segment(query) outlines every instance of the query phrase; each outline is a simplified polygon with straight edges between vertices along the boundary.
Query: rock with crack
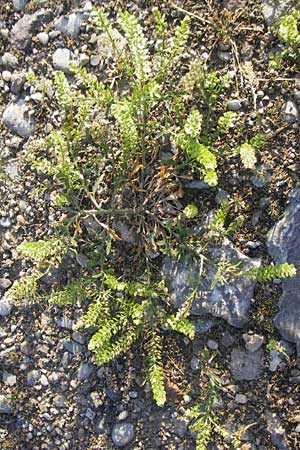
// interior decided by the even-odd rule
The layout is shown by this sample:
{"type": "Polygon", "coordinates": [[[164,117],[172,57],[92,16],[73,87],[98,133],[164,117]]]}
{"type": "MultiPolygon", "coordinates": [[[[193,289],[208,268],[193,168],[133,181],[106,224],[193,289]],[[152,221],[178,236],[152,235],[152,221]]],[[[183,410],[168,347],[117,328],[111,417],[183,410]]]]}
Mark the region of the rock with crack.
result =
{"type": "MultiPolygon", "coordinates": [[[[287,262],[298,267],[300,259],[299,253],[300,241],[300,187],[296,187],[291,193],[289,199],[289,203],[282,218],[269,232],[267,238],[267,246],[270,256],[274,259],[275,263],[279,264],[287,262]]],[[[300,345],[300,275],[295,277],[286,279],[282,281],[282,294],[279,301],[279,313],[275,316],[274,323],[284,338],[289,341],[296,343],[299,353],[300,345]]]]}
{"type": "Polygon", "coordinates": [[[200,276],[200,261],[191,260],[191,258],[185,257],[177,260],[166,258],[164,262],[164,266],[163,270],[169,286],[171,302],[178,309],[184,302],[192,287],[196,285],[196,296],[192,306],[192,314],[199,315],[209,313],[216,317],[224,318],[231,325],[237,327],[241,327],[248,322],[248,314],[253,296],[256,283],[249,278],[242,278],[233,280],[224,285],[219,283],[212,287],[215,276],[217,270],[216,263],[221,260],[227,260],[234,264],[239,264],[239,270],[246,270],[260,266],[260,261],[246,256],[236,249],[228,239],[224,239],[222,245],[212,248],[210,252],[210,262],[205,265],[205,276],[200,276]]]}

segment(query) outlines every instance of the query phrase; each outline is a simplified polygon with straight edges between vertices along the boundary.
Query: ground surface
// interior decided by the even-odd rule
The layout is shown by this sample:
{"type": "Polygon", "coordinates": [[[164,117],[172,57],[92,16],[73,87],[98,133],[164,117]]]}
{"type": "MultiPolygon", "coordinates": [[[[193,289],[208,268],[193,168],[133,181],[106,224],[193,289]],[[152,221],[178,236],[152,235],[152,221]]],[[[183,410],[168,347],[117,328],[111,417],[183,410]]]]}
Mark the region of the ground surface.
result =
{"type": "MultiPolygon", "coordinates": [[[[297,364],[295,345],[285,342],[287,356],[282,357],[275,370],[270,370],[270,353],[266,346],[270,339],[282,339],[272,321],[277,311],[280,285],[257,286],[249,322],[242,328],[234,328],[220,319],[204,317],[204,323],[211,319],[213,326],[205,333],[199,333],[192,343],[175,336],[166,336],[165,367],[169,398],[165,407],[159,408],[155,405],[148,385],[139,348],[134,348],[126,356],[103,368],[94,367],[91,354],[87,349],[88,336],[73,330],[73,325],[84,309],[78,306],[62,310],[45,304],[25,302],[0,317],[0,395],[2,403],[0,414],[0,446],[2,450],[19,449],[91,450],[116,448],[112,440],[112,427],[118,423],[133,424],[134,437],[123,449],[195,450],[195,436],[188,429],[184,411],[202,395],[206,383],[197,361],[206,345],[215,355],[210,364],[223,379],[222,403],[218,411],[221,422],[231,435],[239,429],[242,441],[237,448],[263,450],[300,448],[300,413],[299,392],[300,370],[297,364]],[[244,351],[247,338],[252,335],[262,338],[257,360],[246,359],[245,366],[258,365],[258,371],[247,381],[243,375],[238,379],[232,366],[234,358],[233,349],[244,351]],[[8,412],[3,406],[6,400],[10,403],[8,412]]],[[[264,132],[269,134],[268,146],[260,162],[268,168],[270,178],[262,187],[254,186],[249,173],[238,170],[238,162],[231,160],[218,186],[237,200],[235,214],[246,218],[236,237],[235,245],[243,254],[269,261],[266,249],[266,233],[282,216],[289,193],[299,179],[299,116],[287,121],[282,110],[287,101],[300,102],[300,80],[295,70],[289,63],[276,72],[268,70],[268,54],[278,43],[271,26],[266,23],[260,1],[230,0],[226,2],[185,0],[181,2],[138,1],[122,2],[91,2],[95,5],[105,4],[112,15],[126,7],[151,26],[149,18],[151,6],[160,6],[172,27],[188,12],[192,21],[191,46],[197,54],[207,54],[210,67],[223,73],[235,70],[235,82],[231,97],[239,100],[243,119],[250,125],[259,122],[264,132]],[[251,61],[255,76],[251,84],[243,70],[245,61],[251,61]]],[[[31,96],[30,85],[21,76],[31,68],[42,78],[52,78],[53,51],[61,47],[69,48],[74,55],[87,54],[90,58],[95,52],[92,36],[95,31],[86,18],[81,27],[79,35],[73,38],[54,32],[54,20],[63,14],[75,12],[87,4],[83,1],[45,1],[31,0],[22,12],[14,11],[13,1],[0,1],[0,56],[9,51],[18,61],[7,67],[2,60],[0,84],[0,115],[12,100],[25,98],[34,114],[36,122],[35,136],[42,134],[55,125],[55,112],[51,102],[43,103],[31,96]],[[32,14],[44,7],[53,12],[46,25],[41,24],[31,35],[25,49],[20,49],[12,40],[10,31],[25,13],[32,14]],[[50,35],[49,43],[43,46],[36,36],[42,30],[50,35]],[[12,87],[15,76],[20,87],[12,87]]],[[[27,138],[18,136],[1,123],[0,132],[2,167],[0,193],[0,288],[3,292],[28,269],[27,262],[18,259],[15,249],[23,240],[36,240],[46,235],[55,217],[47,192],[34,196],[35,174],[20,160],[27,138]]],[[[189,192],[183,201],[188,203],[192,200],[207,214],[215,205],[216,190],[189,192]]],[[[208,449],[230,449],[232,445],[214,431],[208,449]]],[[[47,282],[51,285],[64,282],[56,272],[47,282]]],[[[88,67],[95,72],[100,68],[89,60],[88,67]]]]}

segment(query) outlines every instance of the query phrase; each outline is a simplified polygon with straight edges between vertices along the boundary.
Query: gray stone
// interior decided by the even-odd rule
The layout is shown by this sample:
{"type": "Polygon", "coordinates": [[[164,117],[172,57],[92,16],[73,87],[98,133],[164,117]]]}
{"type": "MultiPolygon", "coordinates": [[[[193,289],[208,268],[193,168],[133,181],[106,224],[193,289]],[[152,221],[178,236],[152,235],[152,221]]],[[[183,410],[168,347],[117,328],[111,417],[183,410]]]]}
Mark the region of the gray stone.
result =
{"type": "Polygon", "coordinates": [[[194,371],[196,371],[200,369],[201,365],[200,359],[198,358],[192,358],[191,362],[190,363],[191,369],[194,371]]]}
{"type": "Polygon", "coordinates": [[[105,419],[106,418],[102,417],[96,422],[95,429],[95,430],[98,435],[107,434],[108,432],[108,428],[105,423],[105,419]]]}
{"type": "Polygon", "coordinates": [[[60,70],[66,73],[67,73],[71,72],[70,63],[71,54],[69,49],[65,48],[58,48],[54,53],[52,57],[53,65],[54,69],[60,70]]]}
{"type": "Polygon", "coordinates": [[[82,363],[79,368],[78,371],[77,376],[78,380],[83,381],[89,378],[91,375],[94,369],[94,368],[91,364],[87,363],[82,363]]]}
{"type": "Polygon", "coordinates": [[[271,372],[275,372],[282,361],[281,355],[277,350],[273,349],[271,350],[270,351],[269,369],[271,372]]]}
{"type": "Polygon", "coordinates": [[[18,95],[20,94],[26,81],[26,74],[22,72],[18,73],[17,72],[12,74],[10,89],[13,94],[18,95]]]}
{"type": "Polygon", "coordinates": [[[10,373],[5,370],[4,369],[2,377],[4,384],[5,384],[12,387],[13,386],[15,385],[17,380],[15,375],[10,373]]]}
{"type": "Polygon", "coordinates": [[[5,69],[2,73],[2,77],[5,82],[9,82],[11,79],[12,75],[10,71],[6,70],[5,69]]]}
{"type": "MultiPolygon", "coordinates": [[[[267,238],[267,246],[269,254],[274,260],[276,264],[279,264],[287,262],[291,264],[299,265],[300,230],[300,188],[296,187],[291,193],[289,197],[289,203],[282,218],[269,232],[267,238]]],[[[285,340],[296,343],[299,348],[300,342],[300,278],[298,275],[292,278],[287,278],[283,280],[281,286],[282,290],[282,294],[279,301],[279,313],[275,316],[274,323],[285,340]]]]}
{"type": "Polygon", "coordinates": [[[62,33],[67,35],[73,38],[75,38],[79,35],[82,22],[83,18],[83,14],[78,12],[79,13],[73,13],[67,16],[63,16],[59,18],[59,19],[55,21],[55,28],[62,33]]]}
{"type": "Polygon", "coordinates": [[[2,217],[0,220],[0,227],[5,228],[10,228],[12,223],[11,224],[11,220],[7,217],[2,217]]]}
{"type": "Polygon", "coordinates": [[[113,426],[112,433],[112,438],[113,442],[117,447],[121,447],[125,446],[134,439],[134,429],[133,424],[121,422],[123,423],[118,423],[113,426]]]}
{"type": "Polygon", "coordinates": [[[40,379],[41,375],[41,374],[40,370],[35,370],[35,369],[27,373],[27,385],[32,387],[33,386],[34,386],[36,382],[40,379]]]}
{"type": "Polygon", "coordinates": [[[258,379],[261,375],[263,363],[263,351],[261,348],[254,352],[244,351],[237,348],[234,348],[231,353],[231,357],[229,366],[235,380],[245,380],[249,381],[258,379]]]}
{"type": "Polygon", "coordinates": [[[266,22],[269,26],[274,24],[275,19],[280,18],[287,12],[289,8],[293,6],[293,1],[291,0],[263,0],[262,5],[262,11],[266,22]]]}
{"type": "Polygon", "coordinates": [[[222,51],[218,51],[217,53],[217,57],[223,62],[227,63],[231,61],[232,57],[232,56],[230,52],[222,51]]]}
{"type": "Polygon", "coordinates": [[[18,12],[22,12],[24,10],[26,3],[27,5],[28,0],[13,0],[13,2],[14,10],[18,12]]]}
{"type": "Polygon", "coordinates": [[[48,44],[49,40],[49,34],[45,32],[41,32],[37,34],[37,37],[40,43],[44,46],[46,46],[48,44]]]}
{"type": "Polygon", "coordinates": [[[83,352],[84,349],[83,346],[76,342],[68,340],[65,340],[63,344],[64,348],[70,353],[74,355],[77,355],[83,352]]]}
{"type": "Polygon", "coordinates": [[[0,316],[7,316],[11,313],[12,307],[12,305],[8,299],[3,298],[1,299],[0,300],[0,316]]]}
{"type": "Polygon", "coordinates": [[[262,188],[266,186],[269,181],[269,175],[265,167],[263,166],[259,166],[255,175],[253,175],[250,179],[253,185],[258,188],[262,188]]]}
{"type": "Polygon", "coordinates": [[[229,111],[233,111],[236,112],[240,110],[242,106],[240,100],[236,99],[232,99],[227,102],[226,106],[229,111]]]}
{"type": "Polygon", "coordinates": [[[44,25],[48,24],[52,20],[53,12],[42,9],[30,15],[26,14],[14,25],[11,31],[11,44],[20,49],[26,49],[30,44],[32,39],[32,35],[40,29],[44,25]]]}
{"type": "Polygon", "coordinates": [[[264,341],[264,337],[256,334],[253,335],[249,334],[243,334],[242,336],[244,341],[245,341],[246,348],[251,352],[254,352],[259,349],[262,345],[264,341]]]}
{"type": "Polygon", "coordinates": [[[18,60],[17,57],[12,54],[8,52],[5,52],[2,57],[2,63],[5,67],[16,68],[18,64],[18,60]]]}
{"type": "Polygon", "coordinates": [[[9,104],[5,110],[2,118],[4,123],[10,130],[14,132],[18,135],[22,137],[27,137],[31,136],[34,132],[35,128],[35,122],[33,117],[28,112],[27,106],[24,100],[21,99],[17,101],[9,104]]]}
{"type": "Polygon", "coordinates": [[[66,316],[64,316],[60,319],[56,319],[55,321],[57,326],[61,328],[66,328],[64,329],[72,330],[72,329],[74,322],[66,316]]]}
{"type": "Polygon", "coordinates": [[[2,394],[0,394],[0,414],[12,414],[13,412],[13,411],[10,400],[4,395],[2,394]]]}
{"type": "Polygon", "coordinates": [[[58,408],[62,408],[66,407],[66,400],[65,396],[61,394],[57,394],[54,398],[53,400],[53,404],[58,408]]]}
{"type": "Polygon", "coordinates": [[[0,288],[1,290],[5,290],[9,288],[12,284],[12,283],[9,279],[5,278],[0,278],[0,288]]]}
{"type": "Polygon", "coordinates": [[[182,438],[184,437],[187,431],[188,423],[188,422],[186,419],[182,418],[176,418],[173,420],[174,428],[174,434],[182,438]]]}
{"type": "MultiPolygon", "coordinates": [[[[179,260],[175,260],[168,258],[165,259],[163,269],[170,291],[170,299],[174,306],[178,308],[182,306],[190,290],[191,286],[198,286],[195,299],[192,306],[192,313],[196,315],[201,315],[209,313],[216,317],[220,317],[224,319],[231,325],[237,327],[241,327],[248,322],[248,313],[254,293],[255,282],[247,278],[236,279],[224,285],[218,284],[212,288],[211,286],[215,276],[216,268],[212,263],[207,264],[205,277],[201,277],[199,273],[200,262],[193,262],[187,256],[179,260]]],[[[260,266],[260,261],[247,257],[233,247],[232,243],[228,239],[224,239],[222,246],[212,248],[209,253],[209,257],[210,261],[218,261],[223,258],[230,261],[234,264],[239,263],[240,270],[246,270],[251,268],[260,266]]]]}
{"type": "Polygon", "coordinates": [[[124,410],[126,411],[122,411],[118,416],[118,420],[121,421],[125,420],[128,416],[128,411],[124,410]]]}
{"type": "Polygon", "coordinates": [[[207,342],[207,347],[211,350],[217,350],[219,345],[217,344],[219,343],[213,340],[209,339],[207,342]]]}
{"type": "Polygon", "coordinates": [[[284,106],[283,109],[283,117],[285,121],[289,124],[291,124],[295,123],[298,119],[298,109],[296,103],[291,100],[288,100],[284,106]]]}
{"type": "Polygon", "coordinates": [[[266,410],[264,415],[265,415],[266,420],[267,424],[267,431],[270,433],[272,442],[276,447],[277,449],[282,450],[291,450],[286,437],[285,430],[282,426],[280,420],[276,415],[276,414],[269,410],[266,410]]]}
{"type": "Polygon", "coordinates": [[[230,196],[228,192],[222,189],[219,189],[217,194],[215,198],[216,202],[220,205],[221,204],[225,201],[229,199],[230,196]]]}
{"type": "Polygon", "coordinates": [[[245,396],[247,395],[241,394],[237,394],[235,397],[235,402],[239,404],[246,404],[248,401],[247,397],[245,396]]]}

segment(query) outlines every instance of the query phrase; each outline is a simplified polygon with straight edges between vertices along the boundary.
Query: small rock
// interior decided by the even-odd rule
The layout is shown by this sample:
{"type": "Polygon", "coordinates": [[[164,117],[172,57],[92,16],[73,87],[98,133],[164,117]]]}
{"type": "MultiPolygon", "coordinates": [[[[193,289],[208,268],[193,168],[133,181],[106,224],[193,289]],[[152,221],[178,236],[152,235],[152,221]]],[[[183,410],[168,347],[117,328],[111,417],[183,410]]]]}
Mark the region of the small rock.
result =
{"type": "Polygon", "coordinates": [[[73,38],[75,38],[79,35],[83,17],[82,13],[73,13],[68,16],[63,16],[58,19],[55,23],[55,28],[62,33],[67,35],[73,38]]]}
{"type": "Polygon", "coordinates": [[[95,410],[94,412],[91,408],[87,408],[85,415],[89,420],[93,421],[96,415],[95,410]]]}
{"type": "Polygon", "coordinates": [[[9,386],[13,386],[15,385],[17,380],[15,375],[8,372],[4,370],[3,373],[2,377],[4,384],[5,384],[9,386]]]}
{"type": "Polygon", "coordinates": [[[2,217],[0,220],[0,227],[5,228],[10,228],[11,226],[11,220],[7,217],[2,217]]]}
{"type": "Polygon", "coordinates": [[[93,10],[93,6],[91,2],[89,1],[87,2],[86,2],[83,8],[83,11],[88,12],[92,11],[93,10]]]}
{"type": "Polygon", "coordinates": [[[34,132],[35,127],[35,123],[33,118],[28,112],[27,106],[24,100],[21,99],[17,101],[10,103],[5,110],[3,114],[3,122],[10,130],[14,132],[18,135],[22,137],[27,137],[31,136],[34,132]]]}
{"type": "Polygon", "coordinates": [[[246,396],[243,394],[237,394],[235,397],[235,402],[241,404],[246,404],[248,400],[246,396]]]}
{"type": "Polygon", "coordinates": [[[290,101],[287,101],[283,108],[283,115],[284,119],[288,124],[292,124],[296,122],[298,118],[298,110],[296,104],[292,100],[288,100],[290,101]]]}
{"type": "Polygon", "coordinates": [[[261,375],[263,359],[263,352],[260,347],[256,352],[245,352],[236,348],[231,351],[230,369],[232,373],[235,380],[245,380],[249,381],[258,379],[261,375]]]}
{"type": "Polygon", "coordinates": [[[72,333],[72,339],[80,344],[84,344],[85,342],[85,338],[80,332],[76,331],[72,333]]]}
{"type": "Polygon", "coordinates": [[[208,184],[202,181],[198,180],[193,180],[185,185],[186,188],[191,189],[199,189],[197,190],[208,189],[212,187],[208,185],[208,184]]]}
{"type": "Polygon", "coordinates": [[[54,53],[52,57],[54,69],[60,70],[66,73],[67,73],[71,72],[70,63],[71,54],[69,49],[65,48],[58,48],[54,53]]]}
{"type": "Polygon", "coordinates": [[[200,359],[198,358],[193,358],[190,363],[190,365],[193,371],[195,371],[199,370],[201,366],[200,359]]]}
{"type": "Polygon", "coordinates": [[[64,329],[72,330],[72,329],[74,322],[66,316],[64,316],[60,319],[56,319],[55,321],[57,326],[61,328],[66,328],[64,329]]]}
{"type": "Polygon", "coordinates": [[[276,415],[276,414],[271,411],[267,410],[266,412],[265,410],[265,414],[267,425],[267,429],[271,436],[272,443],[279,449],[282,450],[290,450],[290,449],[286,436],[285,430],[282,426],[280,420],[276,415]]]}
{"type": "Polygon", "coordinates": [[[34,386],[36,382],[40,379],[41,375],[41,374],[40,370],[33,370],[27,373],[27,385],[32,387],[33,386],[34,386]]]}
{"type": "Polygon", "coordinates": [[[117,447],[121,447],[125,446],[134,439],[134,429],[133,424],[121,422],[123,423],[118,423],[113,426],[112,433],[112,438],[113,442],[117,447]]]}
{"type": "Polygon", "coordinates": [[[208,340],[207,343],[207,347],[211,350],[217,350],[218,348],[218,342],[217,342],[213,340],[208,340]]]}
{"type": "Polygon", "coordinates": [[[78,343],[69,340],[65,340],[63,344],[64,348],[70,353],[74,355],[77,355],[83,352],[83,346],[78,343]]]}
{"type": "Polygon", "coordinates": [[[174,434],[182,438],[184,437],[187,431],[188,423],[188,421],[182,418],[177,418],[173,420],[174,428],[174,434]]]}
{"type": "Polygon", "coordinates": [[[82,54],[80,54],[79,59],[79,64],[81,67],[86,66],[89,62],[90,59],[88,55],[84,53],[82,54]]]}
{"type": "Polygon", "coordinates": [[[57,394],[54,398],[53,401],[54,405],[58,408],[64,408],[66,405],[66,400],[65,396],[61,394],[57,394]]]}
{"type": "Polygon", "coordinates": [[[0,278],[0,288],[1,290],[5,290],[9,288],[12,284],[12,283],[9,279],[5,278],[0,278]]]}
{"type": "Polygon", "coordinates": [[[259,349],[262,345],[264,341],[264,337],[256,334],[251,335],[249,334],[243,334],[242,336],[246,346],[247,350],[251,351],[249,352],[254,352],[259,349]]]}
{"type": "Polygon", "coordinates": [[[282,361],[280,354],[278,351],[273,349],[274,350],[270,350],[270,354],[269,369],[271,372],[275,372],[282,361]]]}
{"type": "Polygon", "coordinates": [[[47,387],[49,384],[47,377],[44,375],[46,374],[42,374],[40,380],[40,384],[45,387],[47,387]]]}
{"type": "Polygon", "coordinates": [[[223,346],[228,347],[230,347],[234,342],[234,337],[228,332],[226,330],[224,334],[223,334],[221,342],[223,346]]]}
{"type": "Polygon", "coordinates": [[[275,20],[275,19],[280,18],[293,6],[293,1],[291,0],[282,0],[278,1],[268,0],[263,0],[262,3],[262,11],[266,22],[269,26],[273,24],[275,20]]]}
{"type": "Polygon", "coordinates": [[[18,95],[19,95],[26,81],[26,74],[22,72],[20,73],[15,73],[12,75],[10,89],[13,94],[18,95]]]}
{"type": "Polygon", "coordinates": [[[6,70],[2,72],[2,77],[5,82],[9,82],[11,79],[12,75],[10,71],[6,70]]]}
{"type": "Polygon", "coordinates": [[[228,192],[222,189],[219,189],[217,194],[215,198],[216,202],[220,205],[221,204],[225,201],[229,199],[230,196],[228,192]]]}
{"type": "Polygon", "coordinates": [[[206,320],[196,320],[198,321],[194,322],[196,332],[200,334],[203,334],[210,330],[214,325],[214,324],[215,323],[210,320],[204,321],[206,320]]]}
{"type": "Polygon", "coordinates": [[[295,429],[295,432],[300,433],[300,425],[299,423],[295,429]]]}
{"type": "Polygon", "coordinates": [[[94,368],[91,364],[87,363],[82,363],[84,364],[81,364],[78,370],[77,376],[78,380],[83,381],[89,378],[92,373],[94,369],[94,368]]]}
{"type": "Polygon", "coordinates": [[[12,414],[13,412],[11,405],[11,403],[8,398],[4,395],[0,394],[0,414],[12,414]]]}
{"type": "Polygon", "coordinates": [[[45,46],[48,44],[49,40],[49,34],[45,32],[42,32],[37,34],[37,38],[42,45],[45,46]]]}
{"type": "Polygon", "coordinates": [[[0,300],[0,316],[5,317],[3,316],[7,316],[11,313],[12,307],[12,306],[9,300],[4,298],[3,298],[1,299],[0,300]]]}
{"type": "Polygon", "coordinates": [[[236,99],[233,99],[228,101],[226,106],[229,111],[233,111],[235,112],[240,110],[242,106],[240,100],[236,99]]]}
{"type": "Polygon", "coordinates": [[[100,55],[92,55],[90,59],[90,64],[94,67],[98,66],[100,63],[101,59],[100,55]]]}
{"type": "Polygon", "coordinates": [[[2,63],[5,67],[16,68],[18,65],[18,61],[17,57],[10,53],[7,52],[3,54],[2,59],[2,63]]]}
{"type": "Polygon", "coordinates": [[[28,0],[13,0],[13,4],[14,8],[15,11],[20,12],[24,11],[25,5],[26,5],[28,0]]]}
{"type": "Polygon", "coordinates": [[[217,57],[222,61],[226,63],[230,62],[230,61],[232,57],[231,53],[229,52],[222,51],[218,51],[217,53],[217,57]]]}
{"type": "Polygon", "coordinates": [[[128,416],[128,411],[124,410],[126,411],[122,411],[118,416],[118,420],[121,421],[125,420],[128,416]]]}
{"type": "Polygon", "coordinates": [[[105,425],[105,421],[104,416],[97,421],[95,426],[95,430],[98,435],[104,434],[108,432],[107,426],[105,425]]]}
{"type": "Polygon", "coordinates": [[[43,94],[40,92],[36,92],[32,94],[30,98],[34,101],[34,102],[39,103],[43,100],[43,94]]]}

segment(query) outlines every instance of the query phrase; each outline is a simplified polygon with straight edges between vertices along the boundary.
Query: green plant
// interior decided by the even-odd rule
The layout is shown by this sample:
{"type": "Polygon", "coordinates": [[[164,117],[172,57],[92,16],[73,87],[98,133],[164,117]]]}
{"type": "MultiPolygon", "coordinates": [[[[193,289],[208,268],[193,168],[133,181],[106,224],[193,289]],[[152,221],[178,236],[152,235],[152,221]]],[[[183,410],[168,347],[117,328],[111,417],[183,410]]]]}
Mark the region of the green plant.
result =
{"type": "MultiPolygon", "coordinates": [[[[36,299],[47,297],[50,302],[62,306],[69,303],[86,302],[86,314],[77,326],[92,327],[93,333],[89,346],[98,364],[104,364],[117,357],[139,342],[143,342],[148,364],[148,372],[155,400],[160,407],[166,400],[163,365],[163,337],[168,330],[177,331],[192,339],[196,330],[188,320],[197,287],[193,286],[182,307],[177,312],[172,308],[164,280],[158,273],[160,269],[154,260],[157,256],[165,253],[174,254],[191,250],[201,261],[201,274],[206,261],[208,244],[219,240],[235,228],[236,224],[225,225],[230,204],[225,201],[216,212],[211,222],[198,232],[186,224],[191,220],[198,219],[198,208],[191,203],[184,209],[180,201],[183,195],[180,175],[201,175],[211,188],[217,185],[219,172],[225,157],[220,148],[238,117],[225,112],[220,99],[231,82],[228,78],[208,70],[202,59],[196,58],[187,66],[178,62],[193,59],[186,50],[189,33],[189,18],[185,17],[170,36],[164,16],[154,8],[155,40],[154,50],[150,51],[149,42],[137,18],[127,12],[120,15],[117,23],[123,33],[126,44],[120,49],[120,34],[113,26],[103,9],[95,11],[95,22],[111,43],[113,61],[103,82],[84,68],[72,67],[75,82],[70,83],[66,75],[55,71],[52,84],[59,113],[57,128],[44,138],[34,141],[26,148],[26,159],[37,172],[40,182],[37,190],[49,192],[52,204],[60,217],[51,229],[53,236],[37,242],[25,243],[18,248],[21,257],[33,259],[33,271],[14,283],[7,295],[18,300],[31,296],[36,299]],[[68,257],[74,259],[82,254],[88,258],[88,264],[74,268],[74,277],[65,287],[48,292],[43,292],[41,279],[68,257]],[[167,150],[172,156],[161,159],[160,150],[167,150]]],[[[270,278],[270,272],[250,272],[247,276],[270,278]]],[[[280,268],[275,275],[289,276],[291,268],[280,268]]],[[[254,148],[260,143],[256,142],[249,141],[254,148]]]]}
{"type": "Polygon", "coordinates": [[[207,379],[206,387],[202,395],[202,400],[186,411],[187,417],[193,421],[190,426],[190,430],[196,433],[196,450],[206,450],[212,438],[212,433],[217,433],[227,440],[229,439],[230,435],[220,423],[220,411],[217,410],[220,403],[220,394],[223,389],[221,378],[218,371],[209,367],[209,363],[214,357],[210,358],[209,352],[206,349],[201,355],[202,366],[201,375],[201,379],[207,379]]]}
{"type": "Polygon", "coordinates": [[[283,50],[275,55],[271,55],[269,60],[269,64],[271,68],[277,68],[281,65],[284,60],[289,60],[296,65],[296,69],[300,64],[300,12],[296,9],[292,9],[290,13],[284,16],[280,20],[279,25],[277,33],[283,45],[283,50]]]}

